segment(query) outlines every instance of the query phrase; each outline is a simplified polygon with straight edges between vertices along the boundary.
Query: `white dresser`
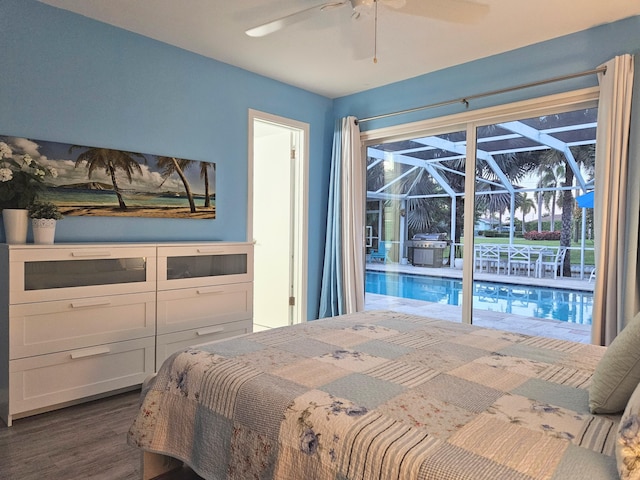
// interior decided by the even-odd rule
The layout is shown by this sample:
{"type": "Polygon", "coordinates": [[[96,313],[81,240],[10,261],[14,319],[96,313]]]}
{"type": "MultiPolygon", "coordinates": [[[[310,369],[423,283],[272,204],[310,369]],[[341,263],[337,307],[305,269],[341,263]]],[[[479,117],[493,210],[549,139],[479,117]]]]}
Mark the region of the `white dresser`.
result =
{"type": "Polygon", "coordinates": [[[186,347],[243,334],[252,331],[253,313],[253,247],[249,244],[194,244],[190,245],[158,245],[157,315],[156,371],[169,355],[186,347]]]}
{"type": "Polygon", "coordinates": [[[159,367],[166,357],[184,347],[250,332],[252,328],[253,245],[242,243],[93,244],[20,245],[0,245],[0,418],[10,425],[14,419],[138,385],[159,367]]]}

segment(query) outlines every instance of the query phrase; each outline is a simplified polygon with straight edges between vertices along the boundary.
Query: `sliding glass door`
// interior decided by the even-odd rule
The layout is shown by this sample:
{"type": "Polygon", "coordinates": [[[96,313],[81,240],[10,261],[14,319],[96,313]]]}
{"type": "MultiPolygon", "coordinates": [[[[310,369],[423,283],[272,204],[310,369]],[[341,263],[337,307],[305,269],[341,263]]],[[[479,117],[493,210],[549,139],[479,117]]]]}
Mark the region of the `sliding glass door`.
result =
{"type": "Polygon", "coordinates": [[[430,301],[432,314],[438,308],[441,315],[451,315],[449,307],[461,308],[463,295],[460,285],[462,274],[462,241],[465,200],[465,161],[467,148],[466,131],[457,129],[452,131],[415,137],[409,140],[372,145],[367,148],[367,228],[373,233],[367,251],[367,270],[366,295],[371,306],[387,307],[401,299],[407,306],[412,303],[420,308],[422,300],[430,301]],[[441,275],[443,269],[449,274],[445,277],[441,275]],[[418,269],[422,275],[414,274],[418,269]]]}
{"type": "Polygon", "coordinates": [[[371,240],[367,250],[366,308],[391,308],[425,315],[521,332],[587,341],[591,323],[593,252],[592,208],[579,206],[575,201],[593,189],[595,138],[597,112],[594,95],[590,93],[554,105],[545,99],[543,108],[531,101],[519,110],[510,105],[507,111],[476,112],[463,122],[442,119],[442,124],[454,125],[446,128],[434,121],[416,126],[415,134],[409,135],[405,126],[402,130],[402,138],[384,137],[375,143],[375,131],[367,143],[367,214],[371,240]]]}
{"type": "Polygon", "coordinates": [[[579,208],[575,199],[593,189],[597,108],[580,109],[497,122],[476,127],[476,153],[473,268],[474,321],[532,334],[555,333],[579,341],[588,337],[592,317],[593,283],[588,281],[594,268],[592,208],[579,208]]]}

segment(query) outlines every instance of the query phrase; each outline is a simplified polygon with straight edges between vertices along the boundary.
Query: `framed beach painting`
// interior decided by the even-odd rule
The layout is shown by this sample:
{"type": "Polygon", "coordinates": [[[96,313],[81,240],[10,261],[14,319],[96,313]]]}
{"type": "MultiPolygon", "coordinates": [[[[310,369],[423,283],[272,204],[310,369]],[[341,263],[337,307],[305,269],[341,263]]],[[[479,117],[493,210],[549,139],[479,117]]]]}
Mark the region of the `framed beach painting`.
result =
{"type": "Polygon", "coordinates": [[[42,168],[48,174],[43,176],[44,190],[38,198],[54,202],[65,216],[102,216],[212,219],[216,217],[215,187],[216,173],[216,163],[203,160],[195,160],[159,155],[6,136],[0,136],[4,158],[0,158],[0,166],[10,158],[24,169],[42,168]]]}

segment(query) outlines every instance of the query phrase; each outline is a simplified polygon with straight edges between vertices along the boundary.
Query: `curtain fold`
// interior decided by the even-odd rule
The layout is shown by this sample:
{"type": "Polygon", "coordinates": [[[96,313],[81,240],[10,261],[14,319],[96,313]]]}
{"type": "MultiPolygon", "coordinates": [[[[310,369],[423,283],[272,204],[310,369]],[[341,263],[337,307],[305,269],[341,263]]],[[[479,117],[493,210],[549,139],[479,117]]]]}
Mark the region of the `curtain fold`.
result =
{"type": "MultiPolygon", "coordinates": [[[[633,127],[631,123],[632,93],[634,78],[634,58],[630,55],[621,55],[606,63],[606,73],[600,75],[600,96],[598,110],[598,125],[596,143],[594,218],[596,273],[592,327],[592,344],[609,345],[616,336],[637,313],[640,303],[638,288],[638,230],[640,222],[640,138],[640,110],[636,111],[633,127]],[[629,141],[633,133],[633,142],[629,141]]],[[[640,109],[640,102],[635,98],[635,108],[640,109]]]]}
{"type": "Polygon", "coordinates": [[[356,312],[364,310],[364,171],[362,161],[359,125],[355,117],[345,117],[338,121],[335,126],[332,155],[325,249],[319,313],[320,318],[356,312]]]}

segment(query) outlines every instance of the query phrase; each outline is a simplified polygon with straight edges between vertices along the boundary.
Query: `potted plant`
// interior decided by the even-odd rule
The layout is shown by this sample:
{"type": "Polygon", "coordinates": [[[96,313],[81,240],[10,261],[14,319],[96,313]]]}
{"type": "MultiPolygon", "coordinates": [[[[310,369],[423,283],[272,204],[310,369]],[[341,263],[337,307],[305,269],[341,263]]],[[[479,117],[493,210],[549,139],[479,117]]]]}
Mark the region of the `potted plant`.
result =
{"type": "Polygon", "coordinates": [[[28,219],[28,207],[44,189],[44,181],[47,176],[54,178],[58,175],[55,169],[39,163],[28,154],[15,154],[6,142],[0,141],[0,207],[4,226],[6,243],[26,243],[28,219]]]}
{"type": "Polygon", "coordinates": [[[34,243],[39,244],[53,244],[55,235],[56,221],[63,218],[58,208],[54,203],[46,201],[34,201],[29,207],[29,216],[31,219],[34,238],[34,243]]]}
{"type": "Polygon", "coordinates": [[[454,248],[454,268],[458,269],[462,269],[463,267],[463,247],[461,244],[457,244],[454,248]]]}

